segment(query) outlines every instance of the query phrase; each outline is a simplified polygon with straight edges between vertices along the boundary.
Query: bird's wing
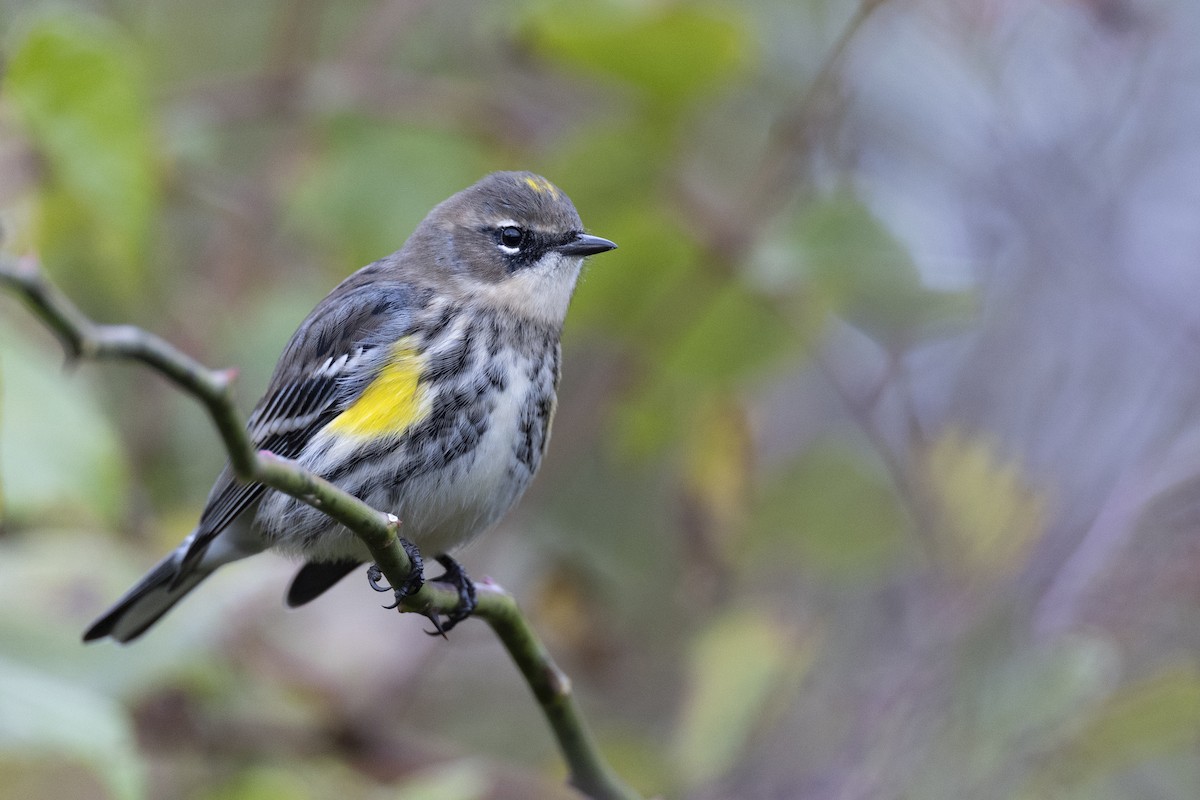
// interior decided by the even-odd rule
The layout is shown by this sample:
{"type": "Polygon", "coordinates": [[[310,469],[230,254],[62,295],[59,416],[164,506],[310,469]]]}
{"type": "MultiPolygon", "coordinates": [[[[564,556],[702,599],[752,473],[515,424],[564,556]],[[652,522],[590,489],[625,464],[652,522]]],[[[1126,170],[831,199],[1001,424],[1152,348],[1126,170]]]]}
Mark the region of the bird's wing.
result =
{"type": "MultiPolygon", "coordinates": [[[[255,447],[288,458],[297,458],[313,435],[356,400],[386,359],[380,349],[407,334],[416,291],[408,284],[361,280],[362,270],[343,283],[321,302],[296,331],[280,358],[267,390],[248,420],[248,432],[255,447]]],[[[259,483],[240,483],[227,465],[216,481],[181,566],[181,574],[203,554],[211,540],[259,499],[267,487],[259,483]]]]}

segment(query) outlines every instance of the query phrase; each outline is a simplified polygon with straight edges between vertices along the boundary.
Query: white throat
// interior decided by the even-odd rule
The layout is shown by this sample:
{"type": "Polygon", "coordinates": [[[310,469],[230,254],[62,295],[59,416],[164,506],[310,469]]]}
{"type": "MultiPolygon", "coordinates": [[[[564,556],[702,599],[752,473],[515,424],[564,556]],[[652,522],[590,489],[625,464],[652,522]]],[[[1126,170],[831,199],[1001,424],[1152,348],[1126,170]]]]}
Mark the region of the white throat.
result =
{"type": "Polygon", "coordinates": [[[494,307],[506,309],[519,316],[558,326],[562,325],[582,267],[583,258],[550,252],[533,265],[517,271],[498,283],[473,283],[469,293],[494,307]]]}

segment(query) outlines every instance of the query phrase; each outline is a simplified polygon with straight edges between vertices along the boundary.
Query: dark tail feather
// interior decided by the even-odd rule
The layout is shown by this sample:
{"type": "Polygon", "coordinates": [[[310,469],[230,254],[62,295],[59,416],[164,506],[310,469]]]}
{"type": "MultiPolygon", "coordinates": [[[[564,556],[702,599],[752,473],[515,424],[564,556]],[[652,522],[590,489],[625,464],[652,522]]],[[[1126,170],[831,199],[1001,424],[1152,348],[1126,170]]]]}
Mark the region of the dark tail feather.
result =
{"type": "Polygon", "coordinates": [[[289,607],[298,607],[311,601],[329,589],[362,563],[357,561],[348,560],[346,561],[320,562],[307,562],[299,571],[293,580],[287,593],[286,602],[289,607]]]}
{"type": "Polygon", "coordinates": [[[205,568],[198,564],[184,575],[178,575],[177,553],[172,553],[162,560],[86,631],[83,636],[84,641],[91,641],[108,636],[121,643],[132,641],[143,633],[212,572],[217,565],[205,568]]]}

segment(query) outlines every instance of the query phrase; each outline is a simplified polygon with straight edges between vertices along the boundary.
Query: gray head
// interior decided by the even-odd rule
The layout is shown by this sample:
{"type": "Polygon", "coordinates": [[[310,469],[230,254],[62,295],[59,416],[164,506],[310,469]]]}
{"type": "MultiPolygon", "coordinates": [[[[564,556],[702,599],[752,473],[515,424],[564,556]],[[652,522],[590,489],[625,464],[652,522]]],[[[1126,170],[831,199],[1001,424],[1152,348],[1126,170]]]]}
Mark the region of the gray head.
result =
{"type": "Polygon", "coordinates": [[[544,178],[529,172],[495,172],[433,208],[405,245],[402,261],[421,270],[425,278],[460,296],[500,306],[525,317],[562,324],[584,257],[616,248],[614,242],[584,233],[582,222],[570,198],[544,178]]]}

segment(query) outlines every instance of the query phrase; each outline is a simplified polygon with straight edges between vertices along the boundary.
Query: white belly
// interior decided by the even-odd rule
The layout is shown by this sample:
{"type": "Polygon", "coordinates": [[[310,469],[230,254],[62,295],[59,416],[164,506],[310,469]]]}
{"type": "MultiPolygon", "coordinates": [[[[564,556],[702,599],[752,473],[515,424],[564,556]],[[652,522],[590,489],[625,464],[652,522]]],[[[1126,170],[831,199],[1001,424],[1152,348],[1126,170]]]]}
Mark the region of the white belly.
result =
{"type": "Polygon", "coordinates": [[[414,477],[392,492],[381,491],[377,497],[379,501],[393,500],[402,524],[402,534],[431,554],[446,552],[465,543],[494,525],[518,500],[532,478],[532,474],[516,460],[515,451],[520,435],[521,411],[528,397],[530,383],[523,370],[514,370],[513,379],[504,392],[497,393],[488,428],[472,452],[437,472],[414,477]]]}
{"type": "MultiPolygon", "coordinates": [[[[521,460],[529,422],[526,410],[549,390],[551,398],[556,374],[555,362],[547,360],[531,379],[529,365],[518,360],[507,372],[508,380],[503,389],[495,389],[484,397],[486,428],[470,450],[440,466],[412,474],[395,481],[378,480],[381,468],[399,469],[414,451],[429,454],[428,442],[417,438],[405,445],[398,444],[390,468],[387,460],[367,465],[339,480],[338,484],[380,511],[394,514],[401,520],[401,534],[430,556],[450,551],[492,527],[519,499],[535,473],[545,442],[540,429],[534,440],[536,453],[521,460]]],[[[300,555],[309,560],[370,559],[369,553],[358,538],[317,510],[287,496],[272,492],[265,495],[257,521],[266,525],[272,548],[300,555]]],[[[355,448],[353,440],[337,438],[326,429],[315,438],[314,456],[300,461],[320,474],[320,463],[336,463],[355,448]]]]}

